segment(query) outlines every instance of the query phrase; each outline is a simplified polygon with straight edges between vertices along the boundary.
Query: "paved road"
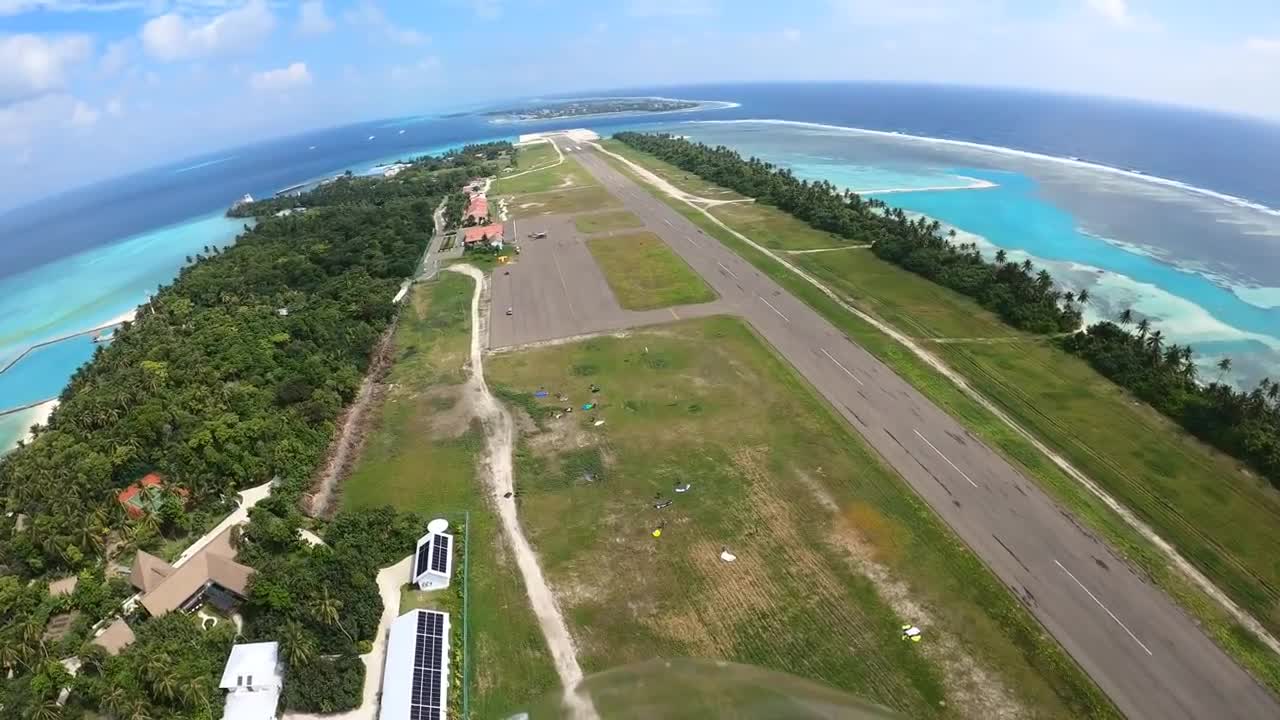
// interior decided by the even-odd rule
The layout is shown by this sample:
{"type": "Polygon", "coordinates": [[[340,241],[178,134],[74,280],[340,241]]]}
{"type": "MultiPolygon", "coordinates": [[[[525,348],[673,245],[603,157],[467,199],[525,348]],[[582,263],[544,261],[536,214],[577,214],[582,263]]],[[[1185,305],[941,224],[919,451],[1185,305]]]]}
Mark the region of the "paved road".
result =
{"type": "Polygon", "coordinates": [[[1280,718],[1280,704],[1203,634],[1158,588],[1148,585],[1101,541],[1082,528],[1019,472],[818,314],[610,165],[588,146],[556,138],[561,147],[576,146],[572,155],[710,283],[725,304],[741,315],[797,369],[914,488],[1021,599],[1128,717],[1154,720],[1250,718],[1280,718]]]}
{"type": "Polygon", "coordinates": [[[572,216],[554,215],[514,221],[515,235],[521,251],[515,263],[493,272],[489,348],[500,348],[579,335],[669,322],[678,319],[728,313],[733,310],[721,301],[639,312],[622,309],[607,284],[605,277],[585,244],[585,237],[575,229],[572,216]],[[529,239],[528,235],[535,232],[547,232],[546,239],[529,239]],[[507,307],[513,308],[513,316],[504,315],[507,307]]]}

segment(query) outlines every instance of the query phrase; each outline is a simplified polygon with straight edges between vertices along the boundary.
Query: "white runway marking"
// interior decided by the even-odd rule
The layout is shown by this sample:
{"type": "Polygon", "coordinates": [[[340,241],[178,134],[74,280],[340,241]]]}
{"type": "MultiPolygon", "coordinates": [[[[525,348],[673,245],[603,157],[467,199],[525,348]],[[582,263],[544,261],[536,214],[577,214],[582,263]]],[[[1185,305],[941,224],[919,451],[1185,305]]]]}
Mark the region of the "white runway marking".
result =
{"type": "Polygon", "coordinates": [[[669,219],[664,218],[664,222],[669,226],[673,226],[669,219]]]}
{"type": "Polygon", "coordinates": [[[1055,559],[1055,564],[1061,569],[1101,608],[1150,656],[1154,655],[1147,646],[1143,643],[1103,603],[1061,563],[1055,559]]]}
{"type": "Polygon", "coordinates": [[[835,358],[826,350],[824,348],[820,348],[823,354],[834,363],[850,377],[856,381],[859,385],[864,385],[864,382],[855,375],[835,358]]]}
{"type": "Polygon", "coordinates": [[[717,262],[718,266],[735,279],[739,279],[737,275],[722,263],[717,262]]]}
{"type": "Polygon", "coordinates": [[[686,236],[686,240],[690,241],[689,242],[697,247],[700,247],[700,244],[695,240],[692,237],[686,236]]]}
{"type": "Polygon", "coordinates": [[[780,317],[785,321],[789,323],[789,319],[784,315],[766,299],[762,297],[759,298],[780,317]]]}
{"type": "Polygon", "coordinates": [[[958,467],[917,430],[914,430],[915,434],[941,457],[958,473],[975,488],[980,487],[973,481],[958,467]]]}

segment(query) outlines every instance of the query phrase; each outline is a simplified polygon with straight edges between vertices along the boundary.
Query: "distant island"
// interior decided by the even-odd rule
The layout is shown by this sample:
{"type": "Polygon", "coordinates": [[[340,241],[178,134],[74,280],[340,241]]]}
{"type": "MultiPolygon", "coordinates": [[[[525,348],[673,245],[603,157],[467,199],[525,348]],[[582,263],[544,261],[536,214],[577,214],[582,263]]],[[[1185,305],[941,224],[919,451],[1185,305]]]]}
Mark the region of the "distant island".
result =
{"type": "Polygon", "coordinates": [[[499,122],[543,120],[625,113],[656,113],[700,109],[708,104],[696,101],[660,98],[594,98],[551,102],[544,104],[488,111],[482,114],[499,122]]]}

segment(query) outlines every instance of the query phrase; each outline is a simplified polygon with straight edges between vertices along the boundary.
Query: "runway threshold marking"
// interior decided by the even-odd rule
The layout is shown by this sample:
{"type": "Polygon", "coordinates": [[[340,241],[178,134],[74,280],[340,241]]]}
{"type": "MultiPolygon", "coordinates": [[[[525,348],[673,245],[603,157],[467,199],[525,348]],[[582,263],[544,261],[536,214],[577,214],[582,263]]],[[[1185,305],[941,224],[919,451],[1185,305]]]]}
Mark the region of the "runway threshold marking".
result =
{"type": "Polygon", "coordinates": [[[740,279],[735,273],[722,263],[717,262],[718,266],[727,273],[735,279],[740,279]]]}
{"type": "Polygon", "coordinates": [[[860,385],[864,385],[863,381],[855,375],[835,358],[824,348],[820,348],[822,353],[842,370],[851,378],[855,380],[860,385]]]}
{"type": "Polygon", "coordinates": [[[1131,639],[1141,647],[1149,656],[1153,656],[1151,650],[1108,608],[1082,583],[1062,563],[1055,559],[1055,564],[1065,573],[1101,608],[1129,635],[1131,639]]]}
{"type": "Polygon", "coordinates": [[[975,488],[979,487],[975,482],[948,458],[926,438],[917,430],[913,430],[917,436],[923,441],[958,473],[975,488]]]}
{"type": "Polygon", "coordinates": [[[783,314],[765,298],[761,297],[759,298],[772,310],[780,317],[785,321],[789,323],[789,319],[783,314]]]}

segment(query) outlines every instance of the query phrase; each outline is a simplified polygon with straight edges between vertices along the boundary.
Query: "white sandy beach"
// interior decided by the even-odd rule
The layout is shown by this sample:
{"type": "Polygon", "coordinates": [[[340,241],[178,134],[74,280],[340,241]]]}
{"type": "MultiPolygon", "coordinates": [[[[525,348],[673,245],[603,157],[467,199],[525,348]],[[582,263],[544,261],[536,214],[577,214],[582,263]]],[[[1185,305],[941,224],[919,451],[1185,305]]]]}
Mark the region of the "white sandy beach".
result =
{"type": "MultiPolygon", "coordinates": [[[[29,417],[28,427],[35,425],[46,425],[53,412],[59,404],[58,400],[54,399],[30,408],[31,413],[29,417]]],[[[29,430],[23,439],[27,442],[30,442],[34,436],[29,430]]]]}

